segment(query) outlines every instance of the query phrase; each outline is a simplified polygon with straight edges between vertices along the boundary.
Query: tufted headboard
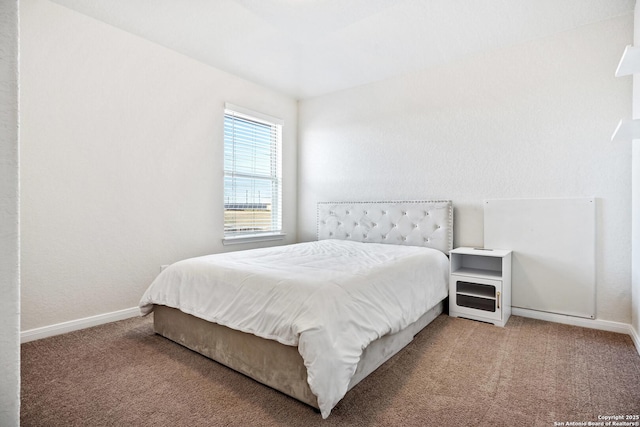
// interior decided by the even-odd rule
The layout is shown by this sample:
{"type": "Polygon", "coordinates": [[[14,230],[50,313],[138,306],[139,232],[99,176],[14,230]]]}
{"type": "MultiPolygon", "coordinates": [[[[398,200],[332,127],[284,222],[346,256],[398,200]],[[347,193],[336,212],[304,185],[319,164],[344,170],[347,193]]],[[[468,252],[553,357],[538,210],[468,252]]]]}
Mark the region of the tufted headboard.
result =
{"type": "Polygon", "coordinates": [[[430,247],[441,251],[448,255],[449,251],[453,248],[453,213],[452,202],[448,200],[430,201],[365,202],[319,202],[317,209],[317,240],[330,239],[352,240],[362,242],[383,243],[430,247]]]}

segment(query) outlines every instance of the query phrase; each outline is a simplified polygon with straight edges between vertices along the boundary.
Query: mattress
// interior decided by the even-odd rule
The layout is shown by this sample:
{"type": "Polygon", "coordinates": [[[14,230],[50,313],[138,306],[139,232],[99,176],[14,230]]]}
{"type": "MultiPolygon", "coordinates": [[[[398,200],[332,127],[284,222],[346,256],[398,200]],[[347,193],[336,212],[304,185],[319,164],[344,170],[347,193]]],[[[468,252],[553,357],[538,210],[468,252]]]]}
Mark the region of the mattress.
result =
{"type": "Polygon", "coordinates": [[[205,256],[177,262],[162,272],[146,291],[140,302],[141,314],[147,314],[153,310],[153,305],[164,305],[205,320],[297,348],[307,369],[307,379],[324,419],[347,391],[363,351],[371,342],[389,334],[397,333],[416,321],[447,296],[448,259],[442,252],[429,248],[334,240],[322,241],[205,256]]]}

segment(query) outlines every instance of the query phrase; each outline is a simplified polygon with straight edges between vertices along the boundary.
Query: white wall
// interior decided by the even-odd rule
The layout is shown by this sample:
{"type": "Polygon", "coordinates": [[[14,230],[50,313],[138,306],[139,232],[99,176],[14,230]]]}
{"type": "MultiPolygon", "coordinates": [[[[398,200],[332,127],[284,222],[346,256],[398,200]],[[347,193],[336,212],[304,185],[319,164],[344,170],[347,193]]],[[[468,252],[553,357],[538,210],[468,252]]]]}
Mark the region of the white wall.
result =
{"type": "Polygon", "coordinates": [[[455,246],[483,245],[483,200],[493,198],[597,197],[597,318],[627,323],[631,322],[630,235],[631,151],[628,144],[611,144],[610,137],[619,119],[630,115],[631,81],[615,79],[614,74],[622,49],[632,41],[633,18],[630,14],[545,38],[479,55],[415,74],[299,102],[299,239],[308,241],[315,237],[316,202],[339,200],[382,200],[451,198],[455,207],[455,246]]]}
{"type": "Polygon", "coordinates": [[[0,1],[0,232],[0,426],[15,426],[19,425],[20,391],[20,349],[19,345],[20,309],[19,246],[20,242],[19,227],[19,141],[18,124],[19,120],[18,59],[18,0],[0,1]]]}
{"type": "MultiPolygon", "coordinates": [[[[26,330],[134,307],[162,265],[192,256],[230,250],[222,246],[223,228],[223,109],[225,101],[284,119],[283,150],[284,193],[283,214],[286,243],[296,241],[296,169],[297,101],[240,79],[48,1],[24,0],[21,8],[22,114],[22,330],[26,330]]],[[[230,249],[246,249],[250,245],[238,245],[230,249]]]]}

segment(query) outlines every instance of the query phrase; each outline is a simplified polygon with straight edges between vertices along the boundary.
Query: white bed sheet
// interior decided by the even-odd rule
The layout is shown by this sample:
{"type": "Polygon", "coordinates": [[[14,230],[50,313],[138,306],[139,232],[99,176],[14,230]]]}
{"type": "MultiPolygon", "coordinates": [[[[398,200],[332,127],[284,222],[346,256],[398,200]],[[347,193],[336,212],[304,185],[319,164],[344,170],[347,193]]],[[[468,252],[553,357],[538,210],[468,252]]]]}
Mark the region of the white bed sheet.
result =
{"type": "Polygon", "coordinates": [[[387,334],[398,332],[415,321],[448,294],[449,259],[440,251],[430,248],[334,240],[312,242],[199,257],[178,262],[165,269],[153,282],[141,298],[140,305],[141,315],[151,313],[153,304],[166,305],[209,321],[298,348],[307,369],[309,388],[318,398],[318,405],[324,419],[346,392],[363,350],[370,342],[387,334]]]}

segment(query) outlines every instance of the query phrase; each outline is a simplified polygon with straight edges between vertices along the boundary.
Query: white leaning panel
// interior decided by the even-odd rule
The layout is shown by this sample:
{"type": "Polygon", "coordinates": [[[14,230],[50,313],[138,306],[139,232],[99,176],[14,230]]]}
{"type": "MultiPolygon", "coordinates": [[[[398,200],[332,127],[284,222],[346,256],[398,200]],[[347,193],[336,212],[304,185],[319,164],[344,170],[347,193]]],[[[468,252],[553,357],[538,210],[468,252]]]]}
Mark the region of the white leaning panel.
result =
{"type": "Polygon", "coordinates": [[[453,248],[453,209],[451,200],[438,200],[434,201],[361,202],[318,202],[317,234],[318,240],[331,239],[352,240],[362,242],[396,244],[428,247],[440,250],[446,254],[453,248]]]}
{"type": "Polygon", "coordinates": [[[596,236],[596,204],[594,198],[570,198],[566,199],[534,199],[486,200],[484,206],[484,245],[488,248],[512,249],[512,307],[595,319],[596,271],[595,240],[596,236]]]}

